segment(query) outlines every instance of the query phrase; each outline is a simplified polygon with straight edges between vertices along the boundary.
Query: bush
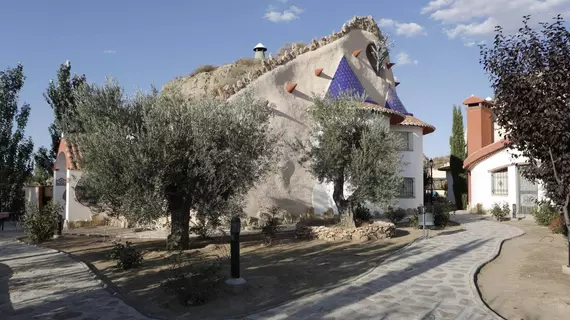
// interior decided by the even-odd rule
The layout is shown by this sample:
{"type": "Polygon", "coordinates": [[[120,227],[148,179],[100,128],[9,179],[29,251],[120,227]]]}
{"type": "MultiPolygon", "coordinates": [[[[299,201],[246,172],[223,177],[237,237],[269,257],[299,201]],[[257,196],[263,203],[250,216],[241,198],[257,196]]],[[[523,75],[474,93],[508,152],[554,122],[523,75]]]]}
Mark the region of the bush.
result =
{"type": "Polygon", "coordinates": [[[197,67],[190,75],[190,77],[197,75],[201,73],[210,72],[214,71],[218,68],[217,66],[209,65],[204,65],[197,67]]]}
{"type": "Polygon", "coordinates": [[[504,202],[502,206],[502,209],[504,216],[505,219],[509,219],[511,215],[511,210],[509,204],[506,202],[504,202]]]}
{"type": "Polygon", "coordinates": [[[564,236],[568,236],[568,229],[564,222],[564,218],[560,216],[556,217],[558,218],[553,219],[553,220],[550,225],[549,228],[554,234],[563,234],[564,236]]]}
{"type": "Polygon", "coordinates": [[[194,306],[201,305],[209,301],[218,291],[223,278],[221,274],[222,262],[220,258],[193,266],[188,263],[183,257],[184,252],[171,256],[171,264],[170,269],[173,274],[161,284],[164,290],[175,294],[183,306],[194,306]]]}
{"type": "Polygon", "coordinates": [[[128,241],[124,244],[120,243],[121,242],[116,242],[114,246],[109,255],[109,258],[113,260],[117,260],[116,266],[121,269],[125,270],[138,267],[142,264],[143,258],[142,254],[135,247],[130,244],[132,243],[128,241]]]}
{"type": "Polygon", "coordinates": [[[56,201],[51,201],[40,210],[36,205],[30,204],[27,208],[23,223],[25,235],[34,243],[39,243],[51,239],[54,235],[58,227],[58,223],[62,206],[56,201]]]}
{"type": "Polygon", "coordinates": [[[409,221],[409,226],[413,228],[419,228],[419,216],[416,212],[416,214],[410,216],[409,221]]]}
{"type": "Polygon", "coordinates": [[[469,212],[482,215],[487,214],[487,211],[484,209],[482,204],[481,203],[477,203],[475,207],[471,209],[471,211],[469,212]]]}
{"type": "Polygon", "coordinates": [[[463,193],[462,196],[462,203],[463,207],[461,208],[457,208],[459,209],[463,209],[463,210],[467,208],[468,206],[468,195],[467,193],[463,193]]]}
{"type": "Polygon", "coordinates": [[[361,225],[364,222],[369,222],[373,220],[373,216],[370,210],[366,207],[363,204],[359,203],[354,210],[353,215],[354,213],[354,219],[356,223],[357,226],[361,225]]]}
{"type": "MultiPolygon", "coordinates": [[[[492,208],[491,210],[491,214],[499,221],[504,221],[507,216],[508,213],[503,210],[504,204],[502,208],[498,203],[494,203],[492,208]]],[[[506,204],[507,208],[508,210],[508,204],[506,204]]]]}
{"type": "Polygon", "coordinates": [[[324,217],[315,216],[313,217],[305,217],[301,218],[299,222],[298,221],[297,226],[328,226],[335,225],[339,223],[340,223],[340,217],[338,216],[334,217],[324,217]]]}
{"type": "Polygon", "coordinates": [[[531,214],[535,219],[536,223],[542,226],[550,226],[554,220],[560,216],[558,210],[548,202],[539,202],[537,208],[532,208],[531,214]]]}
{"type": "Polygon", "coordinates": [[[267,245],[271,245],[276,238],[278,233],[281,228],[280,224],[280,220],[278,217],[279,208],[274,206],[274,207],[269,208],[269,214],[262,219],[262,223],[261,232],[264,238],[264,243],[267,245]]]}
{"type": "Polygon", "coordinates": [[[392,207],[389,207],[385,214],[389,221],[395,224],[399,223],[402,220],[406,217],[406,210],[402,209],[403,208],[398,208],[394,210],[392,207]]]}
{"type": "Polygon", "coordinates": [[[442,204],[438,204],[434,205],[433,211],[434,217],[434,223],[436,227],[438,227],[445,228],[449,222],[450,218],[450,207],[449,203],[446,202],[442,204]]]}

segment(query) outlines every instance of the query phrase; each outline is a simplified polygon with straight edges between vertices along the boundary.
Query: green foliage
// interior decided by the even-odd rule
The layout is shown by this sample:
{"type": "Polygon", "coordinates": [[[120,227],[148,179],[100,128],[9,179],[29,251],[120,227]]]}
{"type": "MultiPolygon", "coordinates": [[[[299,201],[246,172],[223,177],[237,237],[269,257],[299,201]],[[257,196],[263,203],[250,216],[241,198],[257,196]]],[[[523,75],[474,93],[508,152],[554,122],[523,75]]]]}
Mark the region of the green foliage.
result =
{"type": "Polygon", "coordinates": [[[113,260],[117,260],[116,264],[117,268],[122,268],[120,269],[126,270],[137,267],[141,265],[143,261],[143,256],[141,252],[134,246],[132,246],[132,242],[126,241],[126,243],[116,242],[114,246],[109,254],[109,258],[113,260]]]}
{"type": "Polygon", "coordinates": [[[401,208],[397,208],[395,209],[391,207],[389,207],[385,214],[389,221],[395,224],[396,224],[403,220],[406,216],[406,210],[405,210],[401,208]]]}
{"type": "Polygon", "coordinates": [[[268,216],[263,219],[261,223],[262,223],[261,228],[261,232],[264,238],[264,242],[266,245],[270,245],[274,243],[274,242],[277,237],[277,233],[281,230],[280,221],[278,217],[279,208],[275,206],[268,209],[268,216]]]}
{"type": "Polygon", "coordinates": [[[369,222],[373,220],[373,216],[369,208],[368,208],[361,203],[360,203],[355,207],[354,212],[354,220],[358,222],[358,224],[363,224],[361,223],[369,222]]]}
{"type": "Polygon", "coordinates": [[[454,105],[453,107],[452,130],[452,134],[450,137],[450,148],[451,152],[449,161],[451,173],[453,180],[453,188],[456,206],[458,209],[462,209],[466,208],[466,201],[464,201],[464,194],[466,194],[467,188],[467,180],[465,170],[463,167],[463,162],[466,157],[466,149],[464,132],[463,119],[461,108],[454,105]]]}
{"type": "Polygon", "coordinates": [[[419,228],[419,216],[417,213],[412,215],[409,218],[409,226],[413,228],[419,228]]]}
{"type": "Polygon", "coordinates": [[[554,220],[560,216],[559,212],[550,202],[544,201],[546,202],[540,202],[537,207],[532,209],[531,214],[535,219],[536,223],[542,226],[550,226],[554,220]]]}
{"type": "Polygon", "coordinates": [[[171,263],[169,267],[171,275],[160,285],[166,292],[174,294],[178,299],[181,305],[186,306],[196,306],[204,304],[214,297],[219,290],[223,279],[221,271],[222,269],[222,259],[219,258],[201,263],[191,263],[185,258],[184,251],[170,256],[171,263]]]}
{"type": "Polygon", "coordinates": [[[173,92],[168,95],[138,93],[132,97],[126,97],[116,82],[110,82],[103,86],[86,85],[76,92],[77,114],[87,134],[75,134],[69,137],[82,151],[82,165],[85,169],[85,187],[96,200],[98,207],[112,214],[121,214],[133,222],[147,222],[163,215],[171,215],[172,227],[168,242],[174,248],[188,248],[189,212],[193,210],[209,221],[217,221],[221,214],[236,214],[228,209],[240,206],[243,195],[272,168],[278,136],[270,129],[269,123],[272,113],[266,103],[255,101],[249,96],[230,102],[211,100],[189,100],[173,92]]]}
{"type": "Polygon", "coordinates": [[[51,201],[42,208],[41,212],[36,204],[28,204],[23,222],[24,232],[29,239],[34,243],[40,243],[51,239],[57,230],[58,219],[63,208],[57,201],[51,201]]]}
{"type": "Polygon", "coordinates": [[[493,48],[481,47],[481,62],[489,76],[495,95],[495,102],[491,107],[495,121],[509,137],[509,148],[516,149],[517,156],[527,158],[530,165],[522,169],[522,174],[531,181],[540,180],[547,192],[547,197],[563,210],[566,223],[570,224],[569,210],[570,204],[570,132],[570,111],[568,97],[570,90],[570,42],[568,38],[569,33],[566,22],[559,14],[550,23],[541,23],[538,31],[530,27],[530,16],[523,17],[523,25],[516,34],[504,35],[502,27],[497,27],[493,48]],[[528,115],[547,115],[547,121],[528,115]]]}
{"type": "Polygon", "coordinates": [[[443,202],[445,203],[438,203],[433,205],[434,223],[437,228],[438,227],[445,228],[449,222],[450,221],[450,217],[451,205],[448,201],[443,202]]]}
{"type": "Polygon", "coordinates": [[[215,71],[218,67],[217,66],[209,65],[203,65],[198,67],[188,76],[192,77],[198,74],[202,73],[215,71]]]}
{"type": "Polygon", "coordinates": [[[30,106],[26,104],[19,107],[18,102],[19,93],[23,86],[25,78],[23,72],[23,67],[20,63],[16,68],[9,68],[4,71],[0,71],[0,211],[17,212],[22,212],[25,208],[25,197],[23,187],[31,175],[32,169],[32,164],[31,160],[33,149],[33,144],[30,137],[25,138],[25,131],[30,114],[30,106]]]}
{"type": "Polygon", "coordinates": [[[508,203],[502,206],[498,203],[494,203],[491,210],[491,214],[499,221],[507,220],[506,219],[510,212],[510,210],[508,206],[508,203]],[[505,209],[506,206],[506,211],[505,209]]]}
{"type": "Polygon", "coordinates": [[[563,234],[564,236],[568,236],[568,229],[566,225],[564,223],[563,217],[559,216],[552,221],[552,222],[549,227],[552,233],[557,234],[563,234]]]}
{"type": "Polygon", "coordinates": [[[487,211],[486,211],[481,203],[477,203],[470,211],[472,213],[478,214],[482,215],[487,214],[487,211]]]}
{"type": "Polygon", "coordinates": [[[351,214],[350,210],[355,204],[367,201],[380,205],[390,205],[397,195],[401,182],[400,172],[402,167],[399,150],[402,143],[398,136],[389,130],[389,124],[384,117],[361,107],[364,98],[345,93],[340,97],[334,99],[330,97],[321,98],[315,97],[309,112],[313,120],[311,136],[311,146],[306,158],[311,160],[310,169],[319,181],[331,181],[334,185],[333,198],[341,215],[351,214]],[[350,197],[345,197],[344,189],[347,184],[354,190],[350,197]]]}

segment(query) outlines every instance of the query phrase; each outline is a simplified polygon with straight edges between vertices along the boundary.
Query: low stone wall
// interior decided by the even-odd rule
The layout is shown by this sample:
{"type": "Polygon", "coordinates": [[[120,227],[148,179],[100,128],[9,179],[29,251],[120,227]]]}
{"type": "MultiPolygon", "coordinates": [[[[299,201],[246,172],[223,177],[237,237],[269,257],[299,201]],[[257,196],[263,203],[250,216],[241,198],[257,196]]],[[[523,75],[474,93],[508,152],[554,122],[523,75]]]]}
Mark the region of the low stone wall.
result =
{"type": "Polygon", "coordinates": [[[393,223],[385,222],[375,222],[373,223],[360,226],[362,227],[352,228],[326,227],[327,226],[306,226],[299,224],[296,228],[296,237],[302,239],[319,239],[327,241],[364,241],[391,238],[395,232],[395,226],[393,223]]]}

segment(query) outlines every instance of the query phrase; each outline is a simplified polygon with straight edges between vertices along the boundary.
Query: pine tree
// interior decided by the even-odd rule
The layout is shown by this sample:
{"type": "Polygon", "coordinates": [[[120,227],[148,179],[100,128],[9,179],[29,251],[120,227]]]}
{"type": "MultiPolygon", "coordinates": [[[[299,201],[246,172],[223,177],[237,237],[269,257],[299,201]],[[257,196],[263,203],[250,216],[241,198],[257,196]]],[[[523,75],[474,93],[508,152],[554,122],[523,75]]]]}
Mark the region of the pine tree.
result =
{"type": "Polygon", "coordinates": [[[453,180],[453,190],[457,209],[464,209],[467,203],[463,203],[463,196],[467,191],[467,187],[466,174],[463,168],[463,162],[466,157],[466,151],[464,131],[462,111],[460,107],[453,105],[452,134],[450,138],[450,163],[451,173],[453,180]]]}

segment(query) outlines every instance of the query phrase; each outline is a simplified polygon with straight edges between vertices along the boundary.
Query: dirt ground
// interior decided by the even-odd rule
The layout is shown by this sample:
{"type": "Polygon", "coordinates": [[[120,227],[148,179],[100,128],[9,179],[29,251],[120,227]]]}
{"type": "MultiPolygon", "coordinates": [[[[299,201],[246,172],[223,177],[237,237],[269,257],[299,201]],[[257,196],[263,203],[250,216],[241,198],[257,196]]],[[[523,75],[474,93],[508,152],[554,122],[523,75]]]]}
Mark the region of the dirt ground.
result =
{"type": "Polygon", "coordinates": [[[491,308],[507,319],[522,319],[526,320],[545,319],[551,320],[562,319],[570,319],[570,276],[562,273],[561,266],[568,263],[568,249],[565,238],[561,235],[552,234],[548,228],[536,225],[530,217],[525,220],[504,222],[517,226],[525,231],[525,235],[505,242],[498,258],[484,267],[478,277],[478,285],[485,301],[491,308]]]}

